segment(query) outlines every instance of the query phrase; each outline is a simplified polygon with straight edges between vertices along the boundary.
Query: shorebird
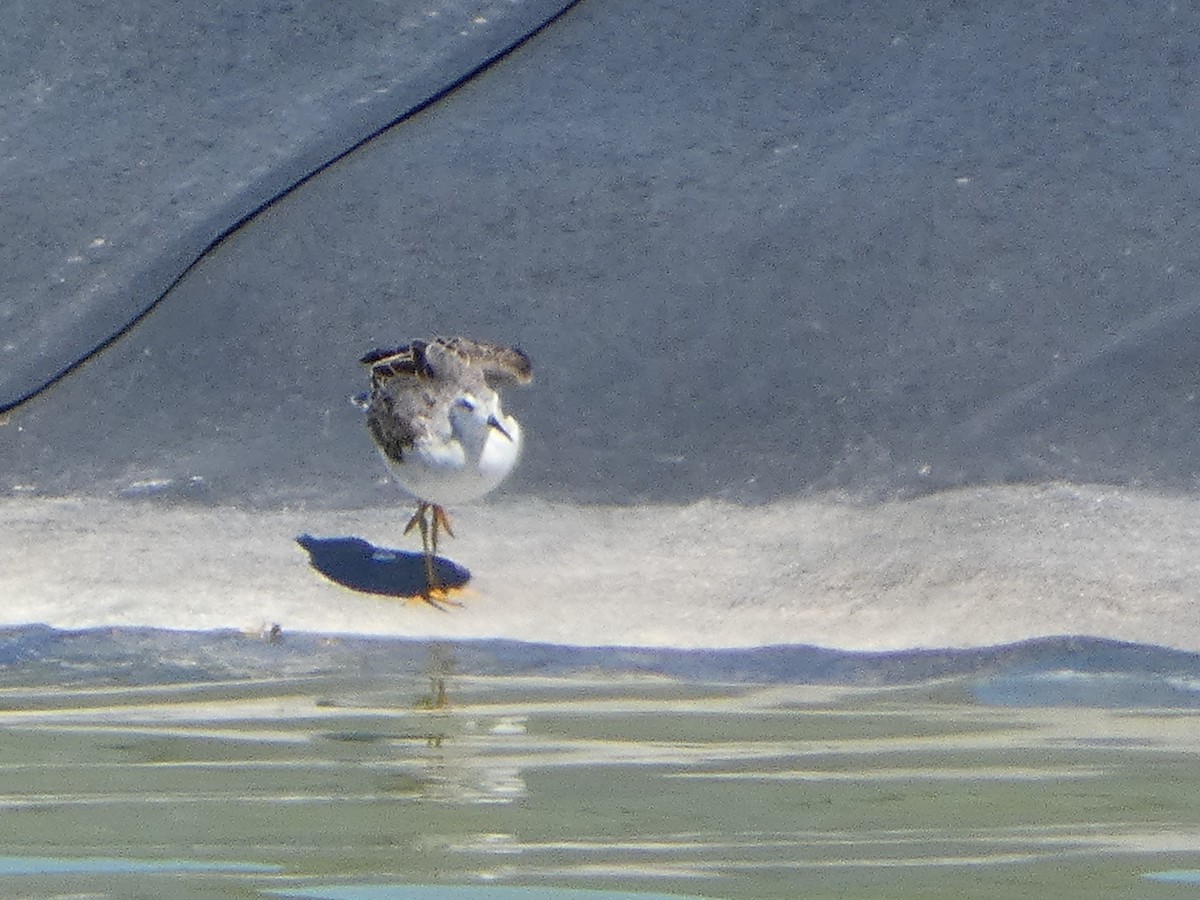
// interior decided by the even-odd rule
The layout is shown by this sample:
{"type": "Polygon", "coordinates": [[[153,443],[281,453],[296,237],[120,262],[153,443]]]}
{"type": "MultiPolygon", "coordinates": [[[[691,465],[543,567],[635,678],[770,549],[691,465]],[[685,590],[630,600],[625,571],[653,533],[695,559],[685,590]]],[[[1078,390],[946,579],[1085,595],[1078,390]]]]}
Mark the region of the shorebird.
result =
{"type": "Polygon", "coordinates": [[[497,487],[516,466],[522,447],[522,430],[516,419],[502,410],[498,389],[507,384],[524,384],[532,379],[530,359],[520,350],[458,337],[449,339],[417,340],[396,348],[370,351],[359,360],[370,369],[371,391],[360,399],[367,412],[367,427],[383,459],[402,488],[417,500],[418,506],[403,533],[419,528],[421,534],[427,587],[422,597],[433,605],[439,606],[434,564],[440,530],[454,536],[445,506],[478,499],[497,487]]]}

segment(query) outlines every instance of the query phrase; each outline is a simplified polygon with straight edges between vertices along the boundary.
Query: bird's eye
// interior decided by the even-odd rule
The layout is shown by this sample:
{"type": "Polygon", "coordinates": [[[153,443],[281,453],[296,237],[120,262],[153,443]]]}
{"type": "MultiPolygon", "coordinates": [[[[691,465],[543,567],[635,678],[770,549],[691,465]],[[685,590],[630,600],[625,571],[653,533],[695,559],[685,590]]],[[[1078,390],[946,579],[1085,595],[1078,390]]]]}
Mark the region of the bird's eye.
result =
{"type": "Polygon", "coordinates": [[[472,412],[476,409],[476,405],[474,401],[468,398],[461,397],[456,401],[456,405],[460,406],[468,411],[472,412]]]}

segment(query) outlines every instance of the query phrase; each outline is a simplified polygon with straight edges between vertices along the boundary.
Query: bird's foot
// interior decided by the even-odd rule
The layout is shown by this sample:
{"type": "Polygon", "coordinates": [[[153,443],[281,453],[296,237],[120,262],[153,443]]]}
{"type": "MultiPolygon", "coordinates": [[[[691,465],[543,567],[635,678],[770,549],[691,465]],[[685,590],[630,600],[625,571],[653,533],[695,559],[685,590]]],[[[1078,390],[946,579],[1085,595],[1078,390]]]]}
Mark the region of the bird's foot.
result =
{"type": "Polygon", "coordinates": [[[448,589],[440,584],[436,571],[436,559],[439,531],[444,529],[449,536],[454,536],[446,510],[441,506],[421,501],[404,529],[404,533],[408,534],[415,528],[419,528],[422,539],[426,587],[418,596],[425,602],[442,611],[446,611],[449,606],[462,607],[461,603],[450,598],[448,589]]]}
{"type": "Polygon", "coordinates": [[[450,612],[448,607],[463,608],[464,604],[450,596],[451,589],[439,586],[430,586],[416,597],[439,611],[450,612]]]}

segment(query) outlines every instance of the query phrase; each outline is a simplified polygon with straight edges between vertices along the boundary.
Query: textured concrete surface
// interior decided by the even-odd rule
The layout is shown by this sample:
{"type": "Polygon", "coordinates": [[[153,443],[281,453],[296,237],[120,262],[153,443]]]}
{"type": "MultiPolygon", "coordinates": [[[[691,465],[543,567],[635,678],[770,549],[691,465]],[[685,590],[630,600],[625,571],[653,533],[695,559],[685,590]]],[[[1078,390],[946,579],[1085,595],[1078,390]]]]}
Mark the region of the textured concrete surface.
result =
{"type": "MultiPolygon", "coordinates": [[[[529,427],[529,453],[510,489],[554,499],[626,502],[719,498],[752,503],[831,487],[880,498],[962,484],[1059,478],[1193,490],[1196,453],[1197,167],[1193,164],[1200,23],[1190,8],[1103,4],[1081,18],[1070,4],[899,7],[821,2],[756,9],[739,5],[595,0],[582,4],[465,87],[351,155],[249,223],[204,260],[128,335],[0,426],[0,490],[106,494],[149,479],[199,480],[218,503],[363,505],[380,501],[370,449],[347,397],[363,384],[354,361],[365,348],[413,336],[460,333],[519,344],[535,358],[538,383],[512,403],[529,427]]],[[[395,41],[426,39],[353,4],[345,29],[299,5],[291,13],[305,38],[272,51],[296,55],[270,71],[268,95],[308,96],[307,66],[326,106],[356,102],[331,76],[369,40],[359,80],[421,67],[395,41]],[[324,44],[346,30],[335,53],[324,44]]],[[[4,315],[52,336],[30,339],[10,324],[6,372],[79,335],[45,298],[66,255],[103,253],[61,198],[26,231],[35,244],[57,246],[54,264],[10,242],[4,315]]],[[[136,173],[149,151],[122,144],[131,110],[105,124],[86,119],[52,161],[59,181],[76,170],[72,154],[103,140],[110,164],[136,173]]],[[[214,158],[189,192],[235,196],[276,164],[240,143],[267,139],[252,134],[214,158]]],[[[47,167],[9,148],[3,214],[17,230],[41,200],[26,174],[47,167]]],[[[229,17],[202,30],[218,60],[256,45],[258,31],[229,17]]],[[[186,80],[176,54],[197,54],[183,38],[151,47],[171,67],[140,89],[152,98],[186,80]]],[[[228,105],[242,129],[259,114],[189,81],[217,129],[228,105]]],[[[323,116],[282,112],[268,133],[322,135],[323,116]]],[[[102,46],[108,65],[161,62],[133,41],[102,46]]],[[[140,256],[104,270],[125,278],[175,238],[146,242],[129,232],[140,256]]],[[[152,176],[161,206],[192,177],[184,166],[152,176]]],[[[74,304],[95,291],[70,279],[56,287],[74,304]]],[[[54,40],[53,26],[29,6],[35,32],[54,40]]],[[[457,32],[438,32],[429,52],[453,46],[457,32]]],[[[287,169],[298,142],[270,150],[287,169]]],[[[85,181],[70,203],[99,203],[85,181]]],[[[21,133],[59,135],[30,117],[21,133]]],[[[161,217],[146,229],[173,231],[161,217]]]]}
{"type": "Polygon", "coordinates": [[[0,219],[6,239],[0,243],[0,410],[10,406],[117,334],[158,300],[209,245],[266,202],[382,128],[435,97],[559,13],[569,3],[550,0],[346,2],[333,6],[312,2],[216,2],[188,8],[141,2],[110,8],[82,0],[50,4],[15,0],[5,6],[6,26],[0,37],[0,110],[0,219]]]}
{"type": "MultiPolygon", "coordinates": [[[[312,627],[690,645],[788,640],[860,647],[977,643],[1068,631],[1196,648],[1191,513],[1196,492],[1200,169],[1195,164],[1200,17],[1187,6],[1028,4],[891,6],[818,1],[777,6],[585,0],[474,79],[307,181],[208,252],[138,325],[54,386],[0,417],[0,494],[6,494],[9,614],[49,621],[228,626],[249,619],[312,627]],[[366,385],[355,359],[379,344],[438,333],[517,343],[534,358],[536,382],[507,399],[527,430],[527,456],[495,503],[459,511],[465,537],[448,550],[483,597],[456,618],[344,592],[310,570],[296,536],[352,536],[395,547],[406,508],[377,460],[350,396],[366,385]],[[1051,482],[1095,499],[1069,515],[1051,482]]],[[[82,4],[57,13],[19,2],[0,97],[12,109],[1,144],[0,381],[17,386],[88,349],[163,288],[205,241],[319,158],[393,114],[413,85],[438,83],[562,7],[557,5],[277,8],[156,24],[149,6],[123,6],[114,30],[95,32],[82,4]]]]}

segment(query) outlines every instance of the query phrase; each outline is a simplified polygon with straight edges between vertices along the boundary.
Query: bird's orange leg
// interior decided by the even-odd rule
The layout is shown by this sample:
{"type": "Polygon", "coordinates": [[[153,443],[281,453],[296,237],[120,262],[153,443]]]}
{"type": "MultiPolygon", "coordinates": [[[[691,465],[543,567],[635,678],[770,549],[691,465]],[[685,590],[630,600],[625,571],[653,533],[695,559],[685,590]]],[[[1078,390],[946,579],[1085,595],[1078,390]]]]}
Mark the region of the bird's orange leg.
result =
{"type": "Polygon", "coordinates": [[[420,597],[426,602],[439,609],[445,610],[445,603],[461,605],[447,599],[447,590],[439,585],[436,575],[434,559],[437,549],[439,527],[443,528],[452,537],[454,536],[450,526],[448,517],[443,507],[421,501],[417,510],[410,519],[405,529],[404,534],[410,533],[414,527],[419,527],[421,533],[426,581],[426,588],[420,597]],[[429,512],[429,520],[425,517],[429,512]]]}
{"type": "Polygon", "coordinates": [[[436,555],[437,549],[437,542],[439,527],[443,529],[451,537],[455,536],[452,530],[448,515],[444,507],[437,505],[432,505],[432,537],[433,551],[436,555]]]}
{"type": "Polygon", "coordinates": [[[422,501],[408,522],[404,530],[405,535],[409,534],[415,527],[419,527],[422,538],[423,551],[427,556],[429,553],[429,524],[426,518],[426,512],[430,509],[430,505],[422,501]]]}

